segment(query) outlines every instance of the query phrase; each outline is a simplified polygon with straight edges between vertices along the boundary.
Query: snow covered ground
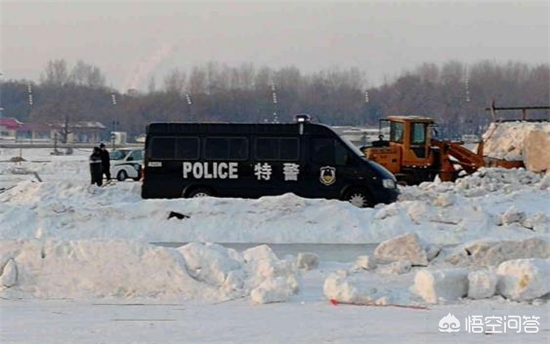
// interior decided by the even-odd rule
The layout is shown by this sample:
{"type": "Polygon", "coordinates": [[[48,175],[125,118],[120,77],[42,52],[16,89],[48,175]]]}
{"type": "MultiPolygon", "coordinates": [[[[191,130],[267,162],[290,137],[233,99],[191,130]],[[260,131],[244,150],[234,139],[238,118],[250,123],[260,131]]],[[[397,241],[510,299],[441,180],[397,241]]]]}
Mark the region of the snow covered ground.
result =
{"type": "Polygon", "coordinates": [[[143,342],[412,342],[547,342],[550,338],[550,310],[547,297],[550,290],[550,176],[520,170],[484,169],[455,183],[429,183],[402,189],[399,202],[364,210],[340,201],[302,199],[291,194],[254,200],[218,199],[141,200],[139,182],[124,182],[101,188],[89,184],[87,150],[77,150],[72,156],[55,156],[42,149],[0,149],[0,210],[1,342],[43,343],[76,342],[80,343],[143,342]],[[315,244],[338,244],[338,250],[345,250],[345,244],[381,244],[376,250],[343,262],[325,260],[315,250],[315,244]],[[306,243],[313,253],[277,256],[269,245],[306,243]],[[445,328],[439,320],[451,313],[460,323],[459,332],[440,332],[445,328]],[[486,321],[481,334],[465,327],[474,315],[486,321]],[[520,331],[515,327],[514,316],[537,317],[537,333],[527,333],[533,320],[522,318],[520,331]],[[500,333],[491,333],[491,316],[501,321],[500,333]],[[237,250],[227,243],[248,243],[248,249],[237,250]],[[21,153],[25,161],[17,163],[7,161],[21,153]],[[182,220],[168,215],[174,211],[186,216],[182,220]],[[187,243],[161,246],[152,243],[187,243]]]}

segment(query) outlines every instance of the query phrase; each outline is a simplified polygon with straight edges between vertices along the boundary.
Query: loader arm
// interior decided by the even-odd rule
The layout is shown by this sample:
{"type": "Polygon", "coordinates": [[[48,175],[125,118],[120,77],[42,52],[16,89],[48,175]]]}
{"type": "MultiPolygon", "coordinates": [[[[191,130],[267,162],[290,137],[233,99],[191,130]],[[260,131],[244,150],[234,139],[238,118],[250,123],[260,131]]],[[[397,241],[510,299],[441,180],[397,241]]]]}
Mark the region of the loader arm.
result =
{"type": "Polygon", "coordinates": [[[484,158],[481,156],[464,147],[461,142],[444,141],[433,139],[431,145],[438,146],[441,153],[441,159],[449,162],[451,157],[469,174],[476,172],[480,168],[485,166],[484,158]]]}

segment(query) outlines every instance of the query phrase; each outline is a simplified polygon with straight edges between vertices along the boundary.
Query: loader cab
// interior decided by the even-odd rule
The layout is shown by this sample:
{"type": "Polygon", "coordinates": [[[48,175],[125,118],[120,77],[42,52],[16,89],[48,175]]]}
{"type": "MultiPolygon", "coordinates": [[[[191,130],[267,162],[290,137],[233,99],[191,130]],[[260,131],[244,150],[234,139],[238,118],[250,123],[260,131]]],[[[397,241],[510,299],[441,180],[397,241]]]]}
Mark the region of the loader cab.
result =
{"type": "Polygon", "coordinates": [[[434,157],[431,146],[432,130],[434,126],[433,120],[427,117],[411,116],[391,116],[380,121],[380,133],[389,133],[376,142],[373,142],[371,146],[363,147],[362,150],[368,158],[379,163],[395,174],[398,179],[403,175],[407,175],[407,171],[411,169],[423,168],[427,168],[433,165],[434,157]]]}
{"type": "Polygon", "coordinates": [[[402,166],[429,166],[431,162],[430,152],[431,148],[431,133],[434,126],[434,121],[430,118],[415,116],[392,116],[384,120],[389,126],[389,145],[400,148],[402,157],[401,162],[402,166]]]}

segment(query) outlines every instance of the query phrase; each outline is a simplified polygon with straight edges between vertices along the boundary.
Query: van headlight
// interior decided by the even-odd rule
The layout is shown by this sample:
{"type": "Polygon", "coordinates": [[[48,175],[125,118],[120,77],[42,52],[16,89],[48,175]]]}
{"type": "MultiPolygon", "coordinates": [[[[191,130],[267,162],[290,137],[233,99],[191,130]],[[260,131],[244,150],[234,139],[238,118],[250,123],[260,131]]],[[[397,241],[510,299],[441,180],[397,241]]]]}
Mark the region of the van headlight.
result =
{"type": "Polygon", "coordinates": [[[396,187],[396,184],[394,180],[392,179],[383,179],[382,182],[384,188],[393,189],[397,188],[396,187]]]}

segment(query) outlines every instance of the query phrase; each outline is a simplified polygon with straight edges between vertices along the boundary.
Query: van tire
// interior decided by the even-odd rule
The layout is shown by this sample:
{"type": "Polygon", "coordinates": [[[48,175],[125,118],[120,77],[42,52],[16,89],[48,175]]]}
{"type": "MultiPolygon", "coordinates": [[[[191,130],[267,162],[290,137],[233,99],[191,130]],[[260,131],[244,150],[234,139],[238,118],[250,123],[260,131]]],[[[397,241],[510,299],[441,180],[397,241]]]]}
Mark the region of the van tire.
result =
{"type": "Polygon", "coordinates": [[[122,182],[123,181],[127,178],[127,173],[123,170],[121,170],[117,175],[117,180],[122,182]]]}
{"type": "Polygon", "coordinates": [[[362,190],[356,189],[352,189],[346,193],[346,195],[344,199],[345,200],[356,206],[360,208],[371,207],[374,205],[372,199],[372,198],[368,192],[362,190]]]}
{"type": "Polygon", "coordinates": [[[213,196],[213,192],[210,189],[206,188],[195,188],[188,193],[188,198],[200,198],[213,196]]]}

